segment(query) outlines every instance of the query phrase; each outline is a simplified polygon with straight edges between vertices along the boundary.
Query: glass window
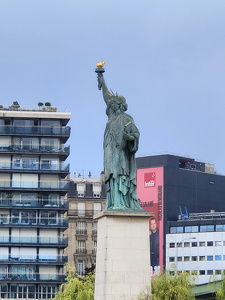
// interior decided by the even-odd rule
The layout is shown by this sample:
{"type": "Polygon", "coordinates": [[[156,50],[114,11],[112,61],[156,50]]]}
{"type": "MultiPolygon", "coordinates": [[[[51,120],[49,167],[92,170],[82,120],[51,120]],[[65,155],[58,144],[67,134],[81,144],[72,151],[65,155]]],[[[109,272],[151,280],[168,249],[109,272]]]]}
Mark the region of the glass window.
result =
{"type": "Polygon", "coordinates": [[[225,224],[220,224],[216,225],[216,231],[219,232],[225,231],[225,224]]]}
{"type": "Polygon", "coordinates": [[[213,241],[208,241],[207,244],[207,246],[213,246],[213,241]]]}
{"type": "Polygon", "coordinates": [[[83,260],[78,260],[78,264],[77,271],[79,276],[84,275],[85,271],[85,261],[83,260]]]}
{"type": "Polygon", "coordinates": [[[83,202],[79,202],[78,205],[78,216],[85,216],[85,203],[83,202]]]}
{"type": "Polygon", "coordinates": [[[201,261],[205,261],[205,256],[200,256],[199,259],[201,261]]]}
{"type": "Polygon", "coordinates": [[[222,256],[220,255],[215,255],[215,260],[222,260],[222,256]]]}
{"type": "Polygon", "coordinates": [[[201,247],[205,247],[205,242],[199,242],[199,246],[201,247]]]}
{"type": "Polygon", "coordinates": [[[187,233],[194,232],[198,232],[198,226],[185,226],[185,232],[187,233]]]}
{"type": "Polygon", "coordinates": [[[222,246],[222,241],[215,241],[215,246],[222,246]]]}
{"type": "Polygon", "coordinates": [[[94,203],[94,214],[96,214],[100,212],[101,212],[101,203],[94,203]]]}
{"type": "Polygon", "coordinates": [[[184,247],[190,247],[190,242],[184,242],[184,247]]]}
{"type": "Polygon", "coordinates": [[[182,261],[182,257],[177,257],[177,261],[182,261]]]}
{"type": "Polygon", "coordinates": [[[222,273],[222,271],[220,270],[215,270],[215,275],[221,275],[222,273]]]}
{"type": "Polygon", "coordinates": [[[207,275],[213,275],[213,270],[207,270],[207,275]]]}
{"type": "Polygon", "coordinates": [[[213,261],[213,257],[214,256],[211,255],[207,256],[207,261],[213,261]]]}
{"type": "Polygon", "coordinates": [[[175,243],[169,243],[169,248],[175,248],[175,243]]]}
{"type": "Polygon", "coordinates": [[[188,256],[184,256],[184,261],[190,261],[190,257],[188,256]]]}
{"type": "Polygon", "coordinates": [[[192,247],[197,247],[198,245],[198,243],[196,242],[192,242],[192,247]]]}
{"type": "Polygon", "coordinates": [[[200,270],[199,273],[199,275],[205,275],[205,270],[200,270]]]}
{"type": "Polygon", "coordinates": [[[174,262],[175,260],[175,258],[173,257],[169,257],[169,262],[174,262]]]}
{"type": "Polygon", "coordinates": [[[200,228],[200,232],[213,232],[214,230],[214,225],[201,225],[200,228]]]}
{"type": "Polygon", "coordinates": [[[192,261],[197,261],[197,256],[192,256],[192,261]]]}

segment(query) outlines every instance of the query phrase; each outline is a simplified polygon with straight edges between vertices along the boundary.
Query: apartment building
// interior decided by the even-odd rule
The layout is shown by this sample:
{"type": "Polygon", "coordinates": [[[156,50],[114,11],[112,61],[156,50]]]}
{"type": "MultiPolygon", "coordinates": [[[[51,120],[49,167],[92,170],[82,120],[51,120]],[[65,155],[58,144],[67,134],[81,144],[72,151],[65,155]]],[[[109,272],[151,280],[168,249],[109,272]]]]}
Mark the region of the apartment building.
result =
{"type": "Polygon", "coordinates": [[[68,241],[63,234],[68,226],[68,221],[64,216],[68,209],[68,203],[63,199],[69,188],[69,182],[65,179],[69,173],[69,165],[64,162],[69,154],[69,146],[65,145],[70,135],[70,129],[67,125],[70,119],[70,113],[59,111],[56,107],[46,106],[34,108],[24,108],[15,102],[10,107],[0,107],[0,232],[0,299],[49,299],[53,297],[61,284],[66,281],[63,272],[63,266],[67,261],[67,257],[63,255],[63,251],[67,247],[68,241]]]}
{"type": "Polygon", "coordinates": [[[67,252],[69,265],[76,268],[78,275],[83,275],[89,271],[93,270],[95,268],[96,260],[97,238],[97,221],[92,220],[94,215],[102,211],[105,207],[105,201],[106,197],[104,179],[104,173],[102,172],[100,178],[92,178],[91,174],[86,178],[78,174],[78,177],[71,178],[70,187],[68,194],[69,208],[68,212],[69,226],[67,233],[69,244],[66,250],[67,252]]]}

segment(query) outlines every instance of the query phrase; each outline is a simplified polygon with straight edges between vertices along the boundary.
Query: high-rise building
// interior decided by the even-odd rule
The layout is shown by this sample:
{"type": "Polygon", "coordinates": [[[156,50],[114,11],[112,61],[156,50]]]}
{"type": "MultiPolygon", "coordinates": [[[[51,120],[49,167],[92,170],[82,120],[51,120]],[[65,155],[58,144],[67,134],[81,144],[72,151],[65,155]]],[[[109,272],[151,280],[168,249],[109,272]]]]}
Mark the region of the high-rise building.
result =
{"type": "MultiPolygon", "coordinates": [[[[137,172],[138,194],[143,208],[155,213],[155,222],[157,225],[159,233],[158,246],[158,260],[159,268],[165,265],[170,272],[179,271],[184,271],[197,276],[196,284],[205,284],[213,280],[221,279],[225,265],[225,254],[224,250],[225,242],[225,176],[216,173],[214,169],[214,165],[196,160],[192,158],[172,155],[156,155],[137,158],[137,172]]],[[[158,270],[157,266],[152,265],[154,271],[158,270]]],[[[154,253],[150,254],[154,259],[154,253]]],[[[151,238],[151,227],[150,229],[150,240],[151,238]]]]}
{"type": "Polygon", "coordinates": [[[63,199],[69,188],[69,182],[65,179],[69,173],[69,165],[64,163],[69,154],[69,147],[65,145],[70,135],[70,127],[66,126],[70,118],[70,113],[57,111],[56,107],[51,107],[48,102],[43,108],[30,109],[22,108],[16,102],[11,106],[7,108],[0,107],[0,233],[0,299],[49,299],[53,297],[61,284],[66,281],[62,270],[67,258],[63,252],[68,243],[63,233],[68,226],[68,220],[63,216],[68,209],[68,203],[63,199]]]}
{"type": "Polygon", "coordinates": [[[68,261],[69,265],[76,268],[77,275],[83,275],[95,268],[96,260],[97,238],[97,221],[93,220],[94,215],[102,211],[105,207],[105,201],[106,197],[104,179],[104,174],[103,172],[99,178],[93,178],[89,172],[89,177],[84,177],[79,174],[78,177],[71,178],[70,187],[68,194],[69,208],[68,213],[69,223],[69,227],[66,233],[68,237],[69,244],[67,249],[68,261]]]}

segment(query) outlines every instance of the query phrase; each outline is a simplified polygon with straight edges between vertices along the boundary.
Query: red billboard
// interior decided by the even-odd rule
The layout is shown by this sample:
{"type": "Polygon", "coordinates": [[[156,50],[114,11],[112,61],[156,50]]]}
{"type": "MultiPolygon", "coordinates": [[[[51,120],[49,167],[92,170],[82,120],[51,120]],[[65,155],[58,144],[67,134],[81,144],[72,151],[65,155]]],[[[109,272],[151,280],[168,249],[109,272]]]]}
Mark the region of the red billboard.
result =
{"type": "Polygon", "coordinates": [[[163,171],[163,167],[156,167],[158,168],[137,169],[137,184],[138,198],[140,199],[142,208],[149,211],[154,213],[154,217],[149,218],[149,226],[150,248],[150,260],[152,275],[159,272],[161,267],[163,266],[163,220],[164,192],[163,171]]]}

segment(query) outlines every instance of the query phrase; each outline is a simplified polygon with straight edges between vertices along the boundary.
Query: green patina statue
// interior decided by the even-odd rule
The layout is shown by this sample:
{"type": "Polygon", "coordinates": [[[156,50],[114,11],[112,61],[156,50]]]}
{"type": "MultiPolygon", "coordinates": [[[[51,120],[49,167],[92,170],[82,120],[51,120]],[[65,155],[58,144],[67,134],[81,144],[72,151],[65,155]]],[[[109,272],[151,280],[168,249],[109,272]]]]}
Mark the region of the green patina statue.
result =
{"type": "Polygon", "coordinates": [[[107,87],[103,76],[104,70],[103,65],[97,64],[96,72],[98,76],[98,88],[102,89],[103,97],[107,107],[106,112],[108,119],[104,135],[104,161],[105,181],[107,189],[106,211],[116,210],[143,211],[140,206],[137,195],[136,186],[136,171],[135,154],[138,149],[139,137],[139,132],[132,117],[125,113],[127,106],[125,98],[116,94],[116,95],[109,91],[107,87]]]}

